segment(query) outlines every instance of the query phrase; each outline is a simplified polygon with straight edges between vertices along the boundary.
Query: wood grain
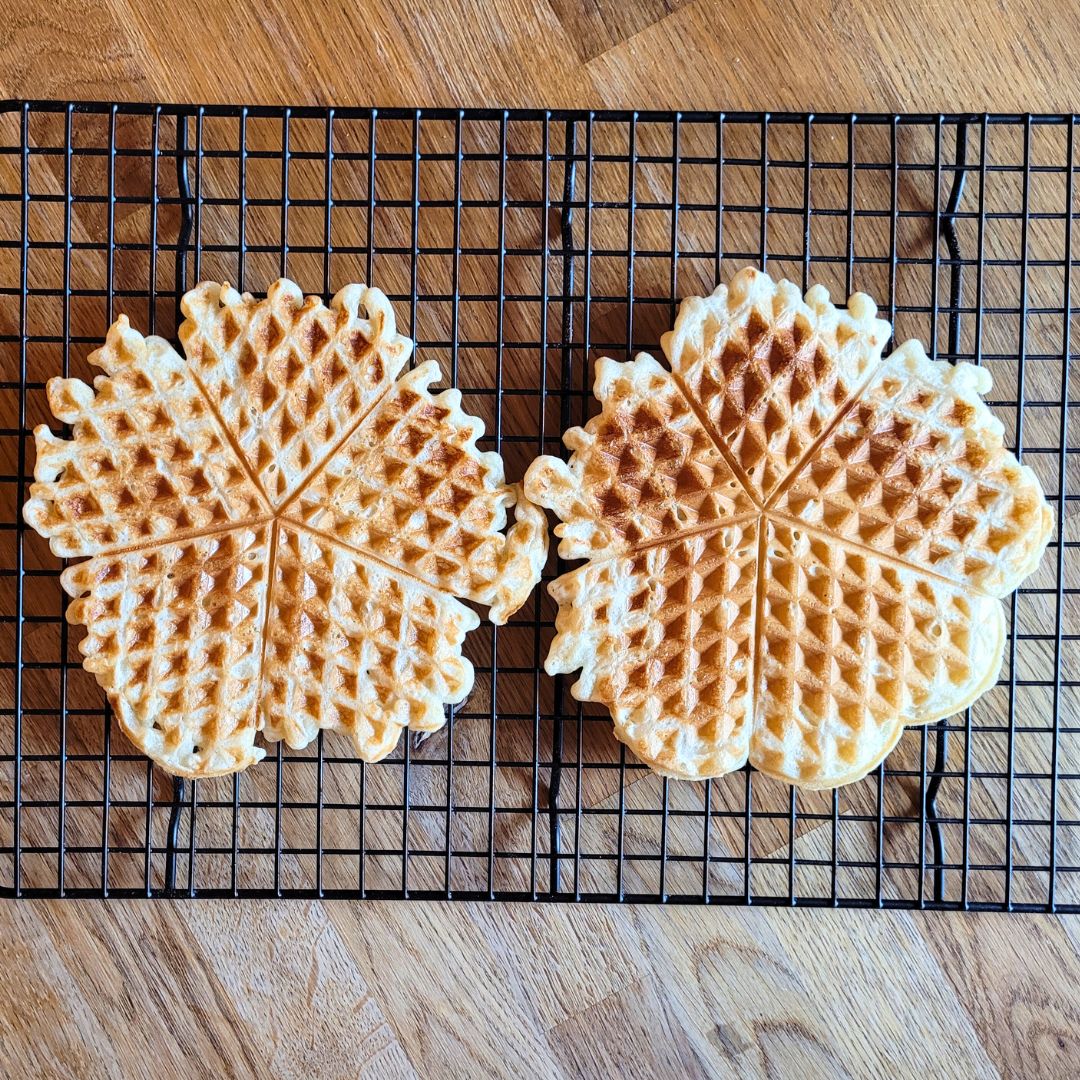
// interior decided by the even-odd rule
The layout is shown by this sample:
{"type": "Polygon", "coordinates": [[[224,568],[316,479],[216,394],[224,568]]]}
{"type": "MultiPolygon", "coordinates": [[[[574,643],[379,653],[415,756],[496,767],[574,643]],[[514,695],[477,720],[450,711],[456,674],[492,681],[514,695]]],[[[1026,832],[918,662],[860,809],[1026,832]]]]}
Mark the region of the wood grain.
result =
{"type": "MultiPolygon", "coordinates": [[[[1075,1074],[1080,941],[1077,921],[1027,917],[835,912],[378,903],[20,903],[0,908],[0,1072],[12,1076],[612,1076],[881,1075],[1066,1076],[1075,1074]]],[[[423,7],[398,2],[298,7],[271,0],[249,10],[202,2],[165,10],[124,0],[91,0],[47,6],[1,0],[0,95],[14,97],[385,105],[516,105],[848,110],[1060,110],[1080,104],[1080,8],[1034,2],[953,4],[829,5],[796,17],[788,4],[758,2],[534,3],[518,0],[423,7]]],[[[613,796],[599,789],[586,794],[594,806],[613,796]]]]}

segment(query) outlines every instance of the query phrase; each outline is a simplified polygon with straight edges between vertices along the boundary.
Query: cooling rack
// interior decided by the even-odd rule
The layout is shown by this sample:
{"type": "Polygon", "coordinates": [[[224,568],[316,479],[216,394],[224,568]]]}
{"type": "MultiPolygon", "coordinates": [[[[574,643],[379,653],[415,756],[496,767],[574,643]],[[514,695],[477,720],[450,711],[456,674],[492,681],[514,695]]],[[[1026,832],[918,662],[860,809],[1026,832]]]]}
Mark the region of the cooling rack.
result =
{"type": "MultiPolygon", "coordinates": [[[[11,896],[236,896],[460,898],[1075,911],[1080,907],[1080,654],[1076,429],[1074,258],[1076,117],[336,109],[8,102],[0,105],[0,894],[11,896]],[[365,767],[343,739],[324,735],[304,752],[276,750],[241,776],[183,783],[159,773],[125,741],[97,684],[79,667],[78,632],[65,626],[58,560],[17,515],[33,472],[32,427],[48,420],[44,380],[58,373],[89,377],[86,357],[121,311],[142,331],[174,336],[181,293],[200,279],[224,279],[257,294],[282,274],[326,298],[348,281],[369,281],[392,296],[402,331],[417,339],[416,360],[437,359],[517,479],[535,454],[561,452],[560,431],[591,416],[594,360],[655,350],[683,295],[706,292],[748,263],[843,297],[856,288],[876,297],[900,340],[917,335],[933,357],[984,364],[995,377],[990,403],[1014,449],[1037,473],[1058,517],[1042,566],[1006,604],[1010,635],[1000,683],[966,713],[905,735],[885,766],[839,792],[797,792],[748,769],[704,784],[656,778],[614,740],[608,718],[538,670],[553,633],[554,606],[541,588],[505,627],[482,626],[466,641],[477,685],[435,736],[405,739],[390,760],[365,767]]],[[[563,569],[552,555],[545,581],[563,569]]]]}

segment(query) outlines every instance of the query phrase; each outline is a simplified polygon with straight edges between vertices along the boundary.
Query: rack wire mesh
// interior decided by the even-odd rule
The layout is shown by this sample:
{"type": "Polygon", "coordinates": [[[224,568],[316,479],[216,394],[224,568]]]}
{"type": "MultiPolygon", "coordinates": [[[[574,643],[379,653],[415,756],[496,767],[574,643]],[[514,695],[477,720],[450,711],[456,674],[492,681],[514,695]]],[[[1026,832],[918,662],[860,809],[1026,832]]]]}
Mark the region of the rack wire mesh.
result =
{"type": "Polygon", "coordinates": [[[1078,911],[1080,907],[1080,580],[1076,430],[1075,319],[1075,116],[921,116],[342,109],[3,102],[0,114],[0,894],[18,896],[273,896],[494,898],[1078,911]],[[1042,566],[1007,603],[1010,636],[1001,681],[971,709],[930,729],[908,731],[888,761],[860,783],[835,792],[799,792],[748,770],[698,785],[656,778],[615,741],[603,711],[571,700],[568,680],[539,671],[553,632],[554,607],[542,588],[507,626],[474,631],[465,648],[477,671],[475,690],[434,737],[405,739],[390,760],[366,767],[333,735],[300,752],[276,751],[240,776],[184,783],[159,773],[125,741],[94,681],[80,668],[77,637],[65,624],[58,562],[18,515],[33,470],[32,427],[49,420],[43,383],[55,373],[90,376],[86,358],[120,311],[145,332],[174,336],[181,292],[200,279],[226,280],[257,294],[283,274],[323,297],[358,279],[388,292],[420,360],[436,358],[517,478],[537,452],[560,453],[562,430],[591,416],[594,360],[656,350],[682,296],[707,291],[748,263],[843,296],[858,288],[876,297],[899,339],[921,337],[932,356],[983,364],[994,374],[991,406],[1019,455],[1036,470],[1058,517],[1042,566]]]}

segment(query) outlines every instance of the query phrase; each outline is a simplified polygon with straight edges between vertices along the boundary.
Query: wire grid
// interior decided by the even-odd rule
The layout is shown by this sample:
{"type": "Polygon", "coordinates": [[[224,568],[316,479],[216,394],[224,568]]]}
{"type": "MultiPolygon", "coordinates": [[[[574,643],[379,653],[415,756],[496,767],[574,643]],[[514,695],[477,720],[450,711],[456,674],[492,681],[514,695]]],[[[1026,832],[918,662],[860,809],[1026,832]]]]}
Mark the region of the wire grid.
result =
{"type": "MultiPolygon", "coordinates": [[[[1070,364],[1074,356],[1075,118],[249,108],[7,102],[0,105],[0,809],[0,893],[27,896],[339,896],[607,900],[1075,911],[1080,903],[1080,648],[1077,644],[1079,447],[1070,442],[1069,414],[1080,398],[1070,364]],[[504,628],[484,623],[465,643],[477,673],[475,690],[432,738],[405,738],[389,760],[366,767],[333,735],[298,753],[277,748],[242,775],[182,784],[153,769],[119,731],[64,622],[58,562],[18,515],[32,472],[31,428],[49,417],[43,382],[56,373],[90,377],[86,357],[121,311],[141,330],[174,337],[182,291],[208,277],[259,293],[282,274],[326,298],[349,280],[375,283],[393,299],[402,331],[417,339],[416,362],[436,358],[517,479],[535,454],[562,452],[560,432],[596,411],[590,390],[594,359],[656,350],[682,296],[706,292],[748,263],[843,297],[857,288],[876,296],[900,339],[921,337],[932,356],[984,364],[995,376],[990,405],[1057,510],[1056,532],[1040,568],[1005,605],[1011,632],[1001,682],[962,716],[905,735],[884,766],[839,792],[800,792],[747,770],[702,784],[656,778],[615,741],[604,710],[572,701],[568,680],[539,672],[553,632],[554,606],[542,588],[504,628]]],[[[544,580],[566,568],[552,556],[544,580]]]]}

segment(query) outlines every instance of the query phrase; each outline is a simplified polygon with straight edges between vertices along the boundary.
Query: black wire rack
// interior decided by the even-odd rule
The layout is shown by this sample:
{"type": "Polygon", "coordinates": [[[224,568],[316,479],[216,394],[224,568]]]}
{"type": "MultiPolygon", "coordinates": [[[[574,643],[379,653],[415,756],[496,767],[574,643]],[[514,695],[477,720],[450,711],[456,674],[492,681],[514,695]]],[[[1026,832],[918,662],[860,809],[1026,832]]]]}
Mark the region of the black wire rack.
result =
{"type": "MultiPolygon", "coordinates": [[[[8,102],[0,105],[0,894],[11,896],[248,896],[464,898],[1073,911],[1080,909],[1080,534],[1080,442],[1069,412],[1080,403],[1075,358],[1076,117],[338,109],[8,102]],[[79,665],[78,635],[65,625],[58,562],[19,516],[33,469],[32,427],[49,420],[43,385],[55,373],[91,377],[86,358],[121,311],[141,330],[174,337],[181,293],[208,277],[258,294],[281,275],[326,298],[348,281],[375,283],[393,299],[402,331],[417,340],[416,361],[436,358],[517,479],[536,453],[561,453],[561,431],[591,416],[594,360],[656,350],[682,296],[705,293],[748,263],[844,297],[856,288],[876,296],[898,339],[921,337],[932,356],[984,364],[995,377],[990,403],[1018,454],[1036,470],[1058,519],[1041,567],[1006,604],[1010,635],[1001,682],[964,714],[906,734],[886,763],[861,782],[835,792],[799,792],[748,770],[695,785],[655,777],[616,742],[604,711],[572,700],[568,681],[539,671],[553,633],[554,606],[542,588],[504,628],[485,624],[466,639],[477,685],[439,734],[404,739],[391,759],[366,767],[333,735],[300,752],[276,750],[240,776],[183,783],[154,770],[118,730],[102,692],[79,665]]],[[[564,569],[552,555],[545,581],[564,569]]]]}

